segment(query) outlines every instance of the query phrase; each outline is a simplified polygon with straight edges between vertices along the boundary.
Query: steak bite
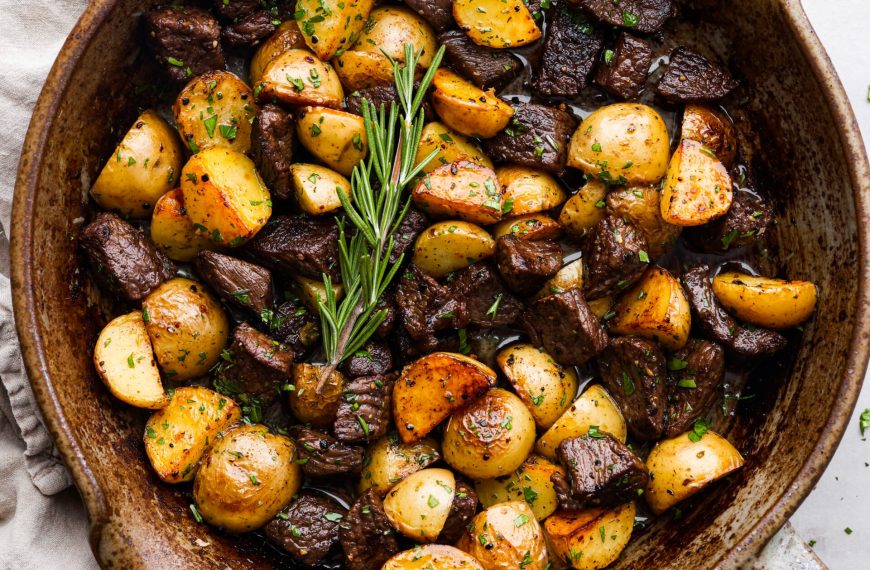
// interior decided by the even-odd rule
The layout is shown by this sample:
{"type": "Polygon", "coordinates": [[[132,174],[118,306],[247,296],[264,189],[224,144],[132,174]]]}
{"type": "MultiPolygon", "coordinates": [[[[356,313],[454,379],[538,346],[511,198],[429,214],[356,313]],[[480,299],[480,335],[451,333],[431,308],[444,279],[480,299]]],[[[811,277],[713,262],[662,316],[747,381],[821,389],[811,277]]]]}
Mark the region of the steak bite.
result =
{"type": "Polygon", "coordinates": [[[589,21],[580,13],[563,6],[558,6],[549,13],[552,18],[548,23],[541,59],[533,75],[531,83],[532,89],[541,97],[565,97],[570,98],[578,96],[587,84],[589,75],[603,46],[602,36],[589,21]]]}
{"type": "Polygon", "coordinates": [[[691,247],[697,251],[720,252],[752,244],[764,238],[774,218],[773,209],[769,203],[751,190],[743,188],[735,188],[732,203],[726,214],[704,225],[684,229],[684,234],[691,247]]]}
{"type": "Polygon", "coordinates": [[[609,346],[596,359],[604,386],[616,401],[625,419],[631,434],[638,439],[648,441],[661,438],[665,429],[666,413],[668,406],[665,377],[665,358],[656,343],[639,337],[628,336],[611,339],[609,346]]]}
{"type": "Polygon", "coordinates": [[[350,473],[357,473],[361,472],[364,453],[364,448],[355,446],[345,445],[326,433],[303,427],[298,427],[293,433],[297,446],[297,451],[301,459],[302,469],[306,476],[313,477],[322,477],[350,473]]]}
{"type": "Polygon", "coordinates": [[[291,503],[264,527],[264,532],[269,539],[288,553],[297,561],[307,566],[314,566],[321,562],[339,540],[341,521],[347,512],[339,503],[325,496],[307,491],[303,491],[291,503]]]}
{"type": "Polygon", "coordinates": [[[346,376],[351,377],[382,375],[390,372],[393,368],[393,359],[391,350],[389,346],[386,342],[374,341],[369,341],[363,348],[355,353],[342,364],[342,371],[346,376]]]}
{"type": "Polygon", "coordinates": [[[220,41],[221,29],[216,19],[208,11],[192,6],[177,6],[173,5],[150,10],[145,15],[148,45],[157,60],[164,68],[172,81],[181,84],[186,82],[192,77],[200,75],[208,71],[225,68],[225,60],[220,41]]]}
{"type": "MultiPolygon", "coordinates": [[[[317,314],[312,312],[296,301],[286,301],[275,310],[270,319],[264,319],[266,326],[268,326],[270,335],[284,344],[292,348],[297,354],[301,355],[318,341],[320,337],[319,318],[317,314]]],[[[268,314],[261,314],[261,316],[268,316],[268,314]]]]}
{"type": "Polygon", "coordinates": [[[394,247],[390,256],[390,263],[396,263],[401,255],[406,253],[414,244],[419,235],[429,226],[429,221],[428,217],[415,207],[411,206],[404,217],[395,230],[392,235],[394,242],[394,247]]]}
{"type": "Polygon", "coordinates": [[[540,346],[560,364],[564,366],[572,366],[586,363],[605,349],[609,340],[597,317],[592,313],[579,288],[572,288],[563,292],[545,297],[534,302],[523,316],[523,327],[535,345],[540,346]]]}
{"type": "Polygon", "coordinates": [[[659,31],[666,21],[677,13],[673,0],[569,0],[570,5],[578,7],[601,23],[629,29],[642,33],[653,33],[659,31]]]}
{"type": "Polygon", "coordinates": [[[275,18],[266,10],[259,10],[243,16],[242,16],[235,21],[227,25],[222,32],[223,39],[231,46],[255,46],[273,34],[277,27],[275,23],[275,18]]]}
{"type": "Polygon", "coordinates": [[[547,280],[556,274],[562,266],[563,253],[561,247],[558,243],[546,240],[538,241],[524,240],[514,235],[509,234],[499,238],[496,243],[496,252],[495,257],[498,270],[510,290],[522,295],[529,295],[539,290],[547,280]]]}
{"type": "Polygon", "coordinates": [[[226,21],[232,21],[258,11],[262,8],[262,0],[212,0],[212,9],[220,18],[226,21]]]}
{"type": "Polygon", "coordinates": [[[331,219],[285,216],[275,216],[246,246],[247,251],[256,259],[274,271],[282,271],[315,279],[321,279],[323,273],[329,274],[334,282],[341,282],[338,263],[338,240],[339,232],[336,222],[331,219]]]}
{"type": "Polygon", "coordinates": [[[656,85],[656,92],[670,102],[679,103],[692,103],[714,101],[721,99],[739,85],[723,65],[712,62],[699,53],[687,47],[679,46],[671,52],[669,64],[656,85]]]}
{"type": "Polygon", "coordinates": [[[649,478],[648,472],[645,465],[627,446],[607,433],[597,432],[563,440],[556,450],[557,459],[566,468],[567,478],[560,472],[556,471],[551,476],[561,509],[573,511],[580,510],[588,506],[614,506],[631,501],[637,497],[638,490],[645,488],[649,478]]]}
{"type": "Polygon", "coordinates": [[[451,27],[454,23],[453,12],[453,4],[452,0],[405,0],[405,4],[429,23],[436,32],[441,32],[451,27]]]}
{"type": "Polygon", "coordinates": [[[372,488],[359,496],[342,522],[339,535],[348,570],[367,570],[380,569],[387,560],[400,550],[392,526],[384,511],[381,499],[376,489],[372,488]]]}
{"type": "Polygon", "coordinates": [[[267,103],[258,110],[252,126],[251,137],[251,154],[257,168],[273,197],[283,200],[291,199],[294,195],[291,183],[290,167],[293,155],[294,125],[291,114],[275,104],[267,103]]]}
{"type": "Polygon", "coordinates": [[[390,406],[394,377],[390,375],[377,375],[355,378],[346,384],[339,406],[334,426],[335,435],[339,441],[349,443],[371,441],[385,434],[389,426],[391,417],[390,406]]]}
{"type": "Polygon", "coordinates": [[[478,498],[472,486],[462,481],[456,480],[454,498],[448,516],[440,533],[437,538],[436,542],[443,544],[451,544],[455,543],[466,528],[467,525],[476,513],[478,502],[478,498]]]}
{"type": "Polygon", "coordinates": [[[517,77],[524,67],[521,60],[506,50],[495,49],[475,44],[464,32],[457,30],[451,30],[438,35],[438,42],[445,47],[445,59],[459,74],[465,77],[481,89],[500,89],[517,77]]]}
{"type": "Polygon", "coordinates": [[[476,263],[459,272],[451,285],[457,296],[465,301],[470,322],[482,327],[507,326],[514,324],[524,308],[523,303],[508,291],[503,281],[495,270],[487,263],[476,263]]]}
{"type": "Polygon", "coordinates": [[[649,263],[649,258],[646,254],[648,246],[645,236],[620,217],[609,215],[603,218],[593,229],[591,233],[586,239],[583,250],[584,268],[583,291],[586,298],[595,299],[603,297],[625,290],[641,278],[649,263]]]}
{"type": "Polygon", "coordinates": [[[623,32],[619,36],[613,50],[605,50],[603,59],[599,64],[594,78],[594,82],[610,93],[620,98],[630,100],[639,97],[646,81],[653,57],[653,52],[648,42],[623,32]]]}
{"type": "Polygon", "coordinates": [[[233,330],[233,341],[229,349],[231,358],[222,362],[217,375],[217,382],[222,383],[228,387],[230,393],[240,392],[255,398],[266,406],[278,398],[281,392],[281,387],[288,381],[294,359],[294,353],[290,348],[276,341],[243,322],[233,330]]]}
{"type": "Polygon", "coordinates": [[[136,228],[113,213],[104,212],[97,215],[93,221],[81,232],[80,245],[93,270],[98,282],[108,290],[131,302],[138,303],[165,281],[175,276],[176,272],[175,265],[145,237],[142,231],[136,228]]]}
{"type": "Polygon", "coordinates": [[[725,357],[723,348],[716,343],[697,339],[690,339],[686,346],[674,354],[668,362],[667,382],[669,394],[667,418],[668,422],[666,437],[673,438],[689,430],[695,421],[706,413],[718,395],[718,389],[724,376],[725,357]]]}
{"type": "Polygon", "coordinates": [[[692,310],[693,321],[699,324],[701,329],[708,338],[722,345],[729,351],[740,357],[748,358],[772,354],[784,349],[787,343],[784,336],[776,332],[760,328],[746,328],[742,326],[722,308],[714,294],[709,276],[709,266],[701,265],[690,270],[683,275],[683,282],[692,310]]]}
{"type": "Polygon", "coordinates": [[[519,103],[514,105],[515,113],[506,129],[495,136],[484,141],[486,153],[496,162],[512,163],[541,169],[550,172],[558,173],[564,170],[567,158],[568,142],[578,123],[570,113],[562,109],[537,104],[519,103]]]}
{"type": "Polygon", "coordinates": [[[205,250],[200,252],[194,260],[194,266],[199,276],[225,301],[250,310],[259,315],[265,309],[271,307],[273,300],[273,294],[271,272],[264,267],[226,255],[205,250]]]}
{"type": "Polygon", "coordinates": [[[400,278],[396,293],[399,320],[408,335],[421,352],[430,352],[439,348],[439,340],[436,333],[446,330],[462,328],[468,324],[468,313],[465,301],[448,288],[441,285],[413,264],[400,278]]]}

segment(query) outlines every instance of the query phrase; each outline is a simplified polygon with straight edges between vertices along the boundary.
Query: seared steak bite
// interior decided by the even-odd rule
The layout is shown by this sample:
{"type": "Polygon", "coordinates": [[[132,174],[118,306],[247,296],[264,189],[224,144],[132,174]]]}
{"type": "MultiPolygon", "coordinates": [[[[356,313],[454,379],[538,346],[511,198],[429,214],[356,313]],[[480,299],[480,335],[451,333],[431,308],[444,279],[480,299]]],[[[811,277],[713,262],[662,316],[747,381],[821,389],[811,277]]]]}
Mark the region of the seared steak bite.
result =
{"type": "Polygon", "coordinates": [[[494,137],[484,141],[486,153],[496,162],[512,163],[558,173],[565,168],[569,140],[578,123],[571,114],[563,109],[536,104],[519,103],[514,105],[515,113],[507,127],[494,137]]]}
{"type": "Polygon", "coordinates": [[[646,238],[629,223],[616,216],[608,215],[597,224],[586,239],[583,250],[584,268],[583,290],[586,298],[595,299],[624,291],[641,278],[649,263],[649,256],[645,255],[648,248],[646,238]]]}
{"type": "Polygon", "coordinates": [[[562,250],[558,243],[551,241],[534,241],[524,240],[514,235],[504,235],[497,240],[495,257],[498,270],[508,287],[513,291],[521,295],[529,295],[539,290],[548,279],[557,273],[562,266],[562,250]]]}
{"type": "Polygon", "coordinates": [[[405,4],[429,23],[436,32],[441,32],[451,27],[454,22],[453,15],[452,0],[405,0],[405,4]]]}
{"type": "Polygon", "coordinates": [[[276,30],[275,18],[266,10],[260,10],[241,17],[237,20],[227,25],[222,32],[223,39],[231,46],[255,46],[268,37],[276,30]]]}
{"type": "Polygon", "coordinates": [[[308,491],[304,491],[264,527],[264,532],[269,539],[291,555],[297,561],[307,566],[314,566],[323,560],[339,540],[340,524],[347,511],[337,502],[325,496],[308,491]]]}
{"type": "Polygon", "coordinates": [[[130,302],[140,302],[163,282],[175,276],[176,272],[175,265],[145,237],[142,232],[113,213],[102,212],[81,232],[80,245],[94,272],[96,278],[102,286],[130,302]]]}
{"type": "Polygon", "coordinates": [[[211,251],[205,250],[199,253],[194,261],[194,265],[200,277],[225,301],[250,310],[259,315],[265,309],[272,306],[273,296],[271,272],[267,269],[252,263],[211,251]]]}
{"type": "Polygon", "coordinates": [[[671,102],[682,103],[715,101],[724,97],[739,85],[732,77],[729,71],[722,65],[712,62],[699,53],[687,47],[679,46],[672,51],[668,66],[656,86],[656,93],[671,102]]]}
{"type": "Polygon", "coordinates": [[[177,6],[173,5],[150,10],[145,15],[148,45],[157,60],[164,68],[172,81],[180,84],[186,82],[191,78],[211,70],[224,69],[225,61],[220,41],[221,29],[216,19],[208,11],[192,6],[177,6]]]}
{"type": "Polygon", "coordinates": [[[732,205],[726,214],[707,224],[686,229],[684,234],[692,248],[699,251],[720,252],[753,244],[757,241],[763,239],[774,219],[773,210],[770,204],[750,189],[734,189],[732,205]]]}
{"type": "Polygon", "coordinates": [[[355,378],[345,385],[343,396],[340,402],[334,426],[335,435],[339,441],[352,443],[356,442],[371,441],[385,434],[389,428],[391,417],[390,406],[394,377],[390,375],[377,375],[355,378]]]}
{"type": "Polygon", "coordinates": [[[255,12],[261,9],[263,5],[262,0],[212,0],[212,6],[215,13],[222,19],[226,21],[232,21],[255,12]]]}
{"type": "Polygon", "coordinates": [[[668,362],[668,380],[669,400],[667,416],[668,423],[666,437],[672,438],[690,429],[695,420],[703,416],[717,398],[724,374],[725,360],[724,350],[717,343],[696,339],[690,339],[686,346],[672,355],[668,362]]]}
{"type": "Polygon", "coordinates": [[[415,207],[411,206],[393,234],[394,246],[390,256],[390,263],[396,263],[400,255],[405,254],[411,249],[419,235],[429,226],[429,222],[428,217],[415,207]]]}
{"type": "Polygon", "coordinates": [[[455,543],[466,528],[467,525],[476,513],[478,502],[478,498],[472,486],[462,481],[456,480],[454,498],[447,518],[438,537],[436,542],[443,544],[451,544],[455,543]]]}
{"type": "Polygon", "coordinates": [[[381,499],[376,489],[372,488],[361,495],[353,505],[342,522],[340,533],[340,540],[348,570],[379,570],[387,560],[400,550],[392,526],[385,513],[381,499]]]}
{"type": "Polygon", "coordinates": [[[630,432],[635,438],[647,441],[661,438],[665,429],[666,413],[668,406],[665,377],[665,358],[656,343],[636,336],[614,338],[598,358],[597,362],[604,386],[616,401],[625,419],[630,432]]]}
{"type": "Polygon", "coordinates": [[[613,50],[605,50],[603,59],[599,62],[597,71],[594,78],[594,82],[610,93],[622,99],[636,99],[641,93],[646,81],[653,57],[653,52],[648,42],[626,33],[621,33],[618,38],[613,50]]]}
{"type": "Polygon", "coordinates": [[[545,297],[534,302],[523,316],[523,327],[534,344],[540,346],[560,364],[564,366],[571,366],[584,364],[604,350],[608,343],[608,337],[596,316],[592,313],[579,288],[573,288],[566,291],[545,297]]]}
{"type": "Polygon", "coordinates": [[[270,315],[266,313],[261,313],[261,317],[272,317],[263,319],[265,326],[269,329],[269,334],[282,343],[292,348],[296,353],[300,355],[317,343],[320,337],[320,323],[318,315],[296,301],[285,301],[270,315]]]}
{"type": "Polygon", "coordinates": [[[503,281],[495,270],[487,263],[481,262],[469,266],[456,274],[456,278],[450,286],[456,291],[457,296],[465,301],[468,311],[470,322],[483,327],[508,326],[516,322],[524,307],[521,301],[508,291],[503,281]]]}
{"type": "Polygon", "coordinates": [[[251,153],[258,170],[270,191],[272,196],[278,199],[286,200],[293,198],[293,190],[290,179],[290,168],[293,154],[294,126],[292,115],[275,104],[267,103],[258,110],[252,127],[251,138],[251,153]]]}
{"type": "Polygon", "coordinates": [[[545,97],[577,97],[586,86],[589,75],[603,46],[601,35],[589,21],[580,13],[563,6],[559,6],[551,11],[540,62],[532,78],[532,88],[539,95],[545,97]]]}
{"type": "Polygon", "coordinates": [[[438,42],[445,47],[445,59],[457,72],[482,89],[498,89],[505,86],[519,75],[523,68],[523,64],[521,60],[506,50],[496,49],[475,44],[464,32],[457,30],[451,30],[438,35],[438,42]]]}
{"type": "Polygon", "coordinates": [[[263,404],[267,405],[277,399],[284,384],[288,382],[295,355],[290,348],[276,341],[245,323],[241,323],[233,330],[233,342],[230,347],[230,359],[222,362],[218,372],[218,381],[233,387],[231,392],[239,391],[255,398],[263,404]]]}
{"type": "Polygon", "coordinates": [[[321,280],[323,273],[328,273],[336,283],[340,281],[338,262],[338,228],[335,221],[331,219],[285,216],[275,216],[246,246],[247,251],[257,260],[274,270],[321,280]]]}
{"type": "Polygon", "coordinates": [[[668,19],[676,14],[676,8],[672,0],[569,0],[569,4],[578,7],[602,23],[624,28],[643,33],[653,33],[658,31],[668,19]]]}
{"type": "Polygon", "coordinates": [[[313,477],[322,477],[350,473],[359,473],[362,468],[364,449],[360,447],[343,444],[328,434],[310,428],[299,427],[293,433],[296,443],[302,469],[306,476],[313,477]]]}
{"type": "Polygon", "coordinates": [[[412,265],[398,277],[399,281],[396,293],[399,321],[418,349],[423,352],[431,352],[439,347],[439,340],[435,334],[446,330],[463,328],[468,322],[467,304],[452,291],[425,274],[416,265],[412,265]]]}
{"type": "Polygon", "coordinates": [[[393,368],[393,362],[392,353],[389,345],[384,342],[374,341],[370,341],[360,350],[355,353],[342,364],[342,371],[349,377],[382,375],[390,372],[393,368]]]}

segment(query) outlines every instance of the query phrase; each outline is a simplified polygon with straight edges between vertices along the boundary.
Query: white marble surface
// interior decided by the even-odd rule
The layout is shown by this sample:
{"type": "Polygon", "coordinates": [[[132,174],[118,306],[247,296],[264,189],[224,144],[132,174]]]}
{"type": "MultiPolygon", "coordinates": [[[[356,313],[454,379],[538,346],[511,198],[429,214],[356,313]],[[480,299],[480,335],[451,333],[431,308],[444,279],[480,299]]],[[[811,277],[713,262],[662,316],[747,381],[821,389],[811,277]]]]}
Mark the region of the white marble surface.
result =
{"type": "MultiPolygon", "coordinates": [[[[870,408],[870,378],[865,383],[846,433],[832,461],[815,488],[792,518],[792,523],[802,538],[814,542],[813,549],[832,570],[848,570],[870,568],[870,466],[870,442],[861,437],[858,417],[865,408],[870,408]]],[[[851,101],[865,141],[870,141],[870,103],[867,98],[870,84],[870,0],[803,0],[804,7],[816,31],[827,50],[851,101]]]]}

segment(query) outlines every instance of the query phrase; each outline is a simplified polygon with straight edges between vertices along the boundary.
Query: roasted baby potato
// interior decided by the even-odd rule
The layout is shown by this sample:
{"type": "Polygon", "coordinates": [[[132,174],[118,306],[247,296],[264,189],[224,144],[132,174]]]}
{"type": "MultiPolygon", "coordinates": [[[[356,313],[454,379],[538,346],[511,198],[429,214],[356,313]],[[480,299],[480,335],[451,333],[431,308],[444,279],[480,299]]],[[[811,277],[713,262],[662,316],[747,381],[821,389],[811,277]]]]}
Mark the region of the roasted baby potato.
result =
{"type": "Polygon", "coordinates": [[[254,90],[259,101],[268,101],[275,98],[289,105],[296,106],[306,105],[323,107],[338,108],[343,104],[344,92],[338,76],[332,66],[327,62],[321,60],[307,50],[291,48],[277,56],[266,65],[254,90]]]}
{"type": "Polygon", "coordinates": [[[576,373],[570,368],[564,368],[553,360],[551,356],[531,344],[520,343],[511,346],[498,353],[496,360],[503,373],[530,411],[537,426],[545,430],[552,426],[572,403],[579,385],[576,373]]]}
{"type": "Polygon", "coordinates": [[[595,384],[584,391],[582,395],[574,401],[562,415],[538,440],[535,449],[537,453],[552,461],[556,461],[556,449],[563,439],[578,437],[588,433],[591,426],[596,426],[599,431],[608,433],[620,441],[624,443],[627,436],[627,426],[621,412],[613,399],[601,385],[595,384]]]}
{"type": "Polygon", "coordinates": [[[165,282],[147,296],[143,302],[142,316],[159,365],[167,378],[178,382],[206,374],[217,361],[226,345],[229,331],[229,323],[221,305],[201,284],[182,278],[176,278],[165,282]]]}
{"type": "Polygon", "coordinates": [[[262,526],[273,518],[289,503],[300,487],[302,479],[301,467],[295,462],[296,450],[293,441],[287,437],[270,433],[268,427],[261,425],[241,425],[221,435],[205,455],[201,466],[196,475],[193,490],[193,496],[197,509],[205,521],[230,533],[249,532],[262,526]]]}
{"type": "Polygon", "coordinates": [[[164,392],[150,340],[145,328],[141,311],[135,311],[113,319],[105,326],[98,337],[94,350],[94,363],[98,374],[111,393],[123,402],[136,407],[151,409],[159,409],[167,405],[168,399],[164,392]]]}
{"type": "Polygon", "coordinates": [[[367,151],[367,137],[362,116],[323,107],[306,107],[300,114],[296,124],[298,137],[303,146],[326,165],[345,176],[350,176],[354,167],[365,158],[367,151]]]}
{"type": "Polygon", "coordinates": [[[473,479],[487,479],[506,475],[516,470],[528,456],[534,444],[535,426],[533,417],[522,401],[515,394],[495,387],[465,408],[454,413],[447,426],[442,443],[442,451],[445,461],[456,470],[473,479]]]}
{"type": "Polygon", "coordinates": [[[670,160],[661,198],[661,215],[666,222],[680,226],[699,226],[726,214],[733,200],[732,183],[727,170],[712,151],[699,142],[688,139],[684,139],[670,160]]]}
{"type": "Polygon", "coordinates": [[[191,261],[201,250],[213,248],[213,242],[208,238],[198,234],[184,207],[182,190],[178,188],[163,195],[155,205],[150,227],[151,240],[171,259],[177,261],[191,261]]]}
{"type": "Polygon", "coordinates": [[[568,234],[577,238],[581,238],[604,218],[606,212],[605,207],[605,198],[608,192],[607,186],[602,182],[596,179],[591,179],[564,203],[559,218],[559,222],[568,234]]]}
{"type": "Polygon", "coordinates": [[[458,220],[435,223],[425,230],[416,240],[412,262],[430,276],[438,278],[468,266],[495,253],[495,240],[482,228],[470,223],[458,220]]]}
{"type": "Polygon", "coordinates": [[[614,296],[607,296],[588,301],[588,304],[591,312],[597,317],[601,319],[610,312],[615,302],[614,296]]]}
{"type": "Polygon", "coordinates": [[[478,45],[494,48],[514,48],[534,42],[541,37],[541,32],[523,0],[509,0],[505,2],[501,0],[454,0],[453,5],[453,16],[460,29],[464,30],[471,40],[478,45]]]}
{"type": "Polygon", "coordinates": [[[439,167],[423,177],[413,190],[412,197],[421,210],[434,217],[457,217],[468,222],[483,225],[495,223],[501,219],[503,203],[502,191],[497,182],[496,175],[491,169],[468,160],[463,159],[439,167]]]}
{"type": "Polygon", "coordinates": [[[272,35],[261,44],[252,58],[249,67],[249,77],[252,85],[258,84],[266,66],[278,56],[290,49],[307,49],[306,43],[296,20],[292,19],[282,22],[272,35]]]}
{"type": "Polygon", "coordinates": [[[225,147],[241,153],[247,153],[251,146],[251,126],[257,110],[252,91],[241,79],[231,72],[223,70],[214,70],[201,75],[191,80],[178,95],[173,106],[175,124],[186,146],[194,153],[204,149],[215,147],[225,147]]]}
{"type": "Polygon", "coordinates": [[[616,188],[607,193],[606,204],[607,212],[630,222],[632,226],[641,232],[646,239],[649,249],[648,254],[651,260],[658,259],[673,248],[683,228],[668,223],[662,218],[660,205],[661,193],[655,185],[636,185],[616,188]]]}
{"type": "Polygon", "coordinates": [[[215,243],[234,247],[242,244],[258,232],[271,217],[272,205],[269,192],[253,163],[247,156],[227,148],[213,147],[192,156],[183,168],[181,186],[184,206],[188,216],[199,234],[209,237],[215,243]]]}
{"type": "Polygon", "coordinates": [[[386,493],[399,481],[439,460],[441,456],[438,441],[431,437],[427,437],[412,443],[403,443],[395,432],[382,437],[370,445],[366,451],[364,464],[359,483],[359,492],[362,493],[373,487],[382,495],[386,493]]]}
{"type": "Polygon", "coordinates": [[[455,494],[455,477],[449,469],[431,468],[415,472],[396,484],[386,495],[383,502],[384,512],[396,529],[405,536],[418,542],[434,542],[438,537],[450,512],[455,494]]]}
{"type": "MultiPolygon", "coordinates": [[[[318,302],[326,302],[326,286],[322,280],[312,279],[296,275],[293,278],[293,290],[299,297],[308,309],[316,314],[319,309],[318,302]]],[[[341,300],[344,293],[344,289],[342,284],[332,283],[332,289],[337,301],[341,300]]]]}
{"type": "Polygon", "coordinates": [[[177,184],[183,163],[184,151],[174,130],[152,110],[146,110],[137,119],[111,155],[90,190],[91,195],[100,207],[117,212],[126,217],[141,218],[149,216],[156,201],[177,184]]]}
{"type": "Polygon", "coordinates": [[[565,201],[567,197],[559,184],[553,176],[546,172],[524,166],[514,165],[499,166],[496,172],[499,183],[504,193],[505,204],[510,205],[509,216],[518,216],[537,213],[557,207],[565,201]]]}
{"type": "Polygon", "coordinates": [[[425,125],[421,133],[421,137],[416,156],[416,162],[420,162],[434,151],[438,152],[426,165],[422,170],[425,173],[430,173],[437,167],[463,159],[469,160],[491,169],[495,168],[492,161],[487,157],[477,143],[450,129],[440,122],[431,122],[425,125]]]}
{"type": "Polygon", "coordinates": [[[466,553],[452,546],[437,544],[425,544],[399,553],[390,558],[380,570],[484,570],[478,561],[466,553]]]}
{"type": "Polygon", "coordinates": [[[476,558],[486,570],[515,570],[519,568],[531,570],[544,570],[549,567],[547,547],[543,532],[530,507],[523,501],[512,501],[491,506],[475,516],[457,543],[457,547],[467,552],[476,558]]]}
{"type": "Polygon", "coordinates": [[[391,65],[382,54],[378,54],[365,51],[347,51],[335,59],[335,69],[346,92],[353,93],[357,91],[374,87],[390,85],[394,79],[391,65]]]}
{"type": "Polygon", "coordinates": [[[740,468],[745,461],[737,449],[717,433],[698,428],[696,422],[696,427],[691,431],[671,439],[660,441],[649,454],[646,464],[651,476],[644,495],[651,510],[656,514],[661,514],[681,501],[691,496],[712,482],[719,479],[740,468]]]}
{"type": "Polygon", "coordinates": [[[331,427],[335,420],[336,415],[342,396],[346,378],[338,371],[333,371],[319,394],[317,388],[323,367],[319,365],[304,363],[296,363],[293,367],[293,384],[294,388],[289,394],[289,404],[294,417],[302,423],[309,423],[316,427],[322,428],[331,427]]]}
{"type": "Polygon", "coordinates": [[[311,50],[315,52],[320,59],[326,61],[332,58],[338,51],[348,49],[366,24],[373,5],[373,0],[352,0],[328,6],[317,0],[297,0],[295,18],[299,24],[306,42],[311,50]]]}
{"type": "Polygon", "coordinates": [[[565,476],[564,468],[536,455],[530,455],[515,472],[507,476],[475,482],[475,490],[482,505],[487,508],[499,503],[510,501],[524,501],[528,504],[537,520],[542,521],[558,509],[558,499],[551,478],[552,474],[557,472],[565,476]]]}
{"type": "Polygon", "coordinates": [[[616,560],[629,541],[633,530],[636,508],[634,502],[621,505],[611,510],[603,508],[593,508],[576,512],[558,512],[544,521],[544,527],[553,555],[561,559],[571,568],[579,570],[596,570],[606,567],[616,560]]]}
{"type": "Polygon", "coordinates": [[[635,335],[657,341],[670,350],[678,350],[686,344],[691,326],[691,312],[685,293],[678,280],[666,270],[657,266],[649,267],[639,282],[631,289],[622,294],[613,308],[615,315],[608,323],[610,332],[621,335],[635,335]]]}
{"type": "Polygon", "coordinates": [[[420,358],[404,368],[393,390],[392,401],[394,420],[402,440],[406,443],[412,443],[424,437],[455,411],[473,401],[495,385],[496,373],[481,363],[461,354],[444,352],[435,352],[420,358]]]}
{"type": "Polygon", "coordinates": [[[548,280],[534,298],[536,300],[547,296],[563,292],[572,288],[582,288],[583,282],[583,264],[582,259],[578,259],[563,266],[553,277],[548,280]]]}
{"type": "Polygon", "coordinates": [[[218,434],[240,419],[241,411],[234,401],[214,391],[197,386],[175,388],[167,405],[153,414],[147,421],[144,438],[146,455],[159,478],[168,483],[178,483],[193,480],[204,452],[211,446],[218,434]]]}
{"type": "Polygon", "coordinates": [[[319,215],[331,213],[342,207],[338,192],[340,189],[350,201],[351,191],[350,183],[344,176],[330,169],[314,164],[295,163],[290,166],[291,182],[294,190],[296,202],[302,211],[311,215],[319,215]]]}
{"type": "Polygon", "coordinates": [[[514,113],[513,108],[496,96],[493,89],[484,91],[448,69],[440,68],[435,73],[432,83],[434,90],[431,96],[434,110],[446,125],[456,131],[466,135],[482,138],[493,137],[506,127],[514,113]]]}
{"type": "Polygon", "coordinates": [[[538,214],[528,214],[508,219],[498,223],[492,228],[493,236],[496,240],[505,235],[514,235],[522,239],[534,241],[541,240],[552,240],[557,239],[561,236],[562,228],[560,224],[545,214],[538,214]]]}
{"type": "Polygon", "coordinates": [[[716,156],[726,167],[730,167],[734,160],[737,150],[737,139],[733,123],[723,112],[715,108],[696,104],[687,104],[684,110],[681,129],[681,138],[698,141],[713,152],[716,156]]]}
{"type": "Polygon", "coordinates": [[[739,320],[766,328],[777,329],[785,329],[800,325],[812,315],[817,301],[817,290],[813,283],[805,281],[792,281],[755,276],[734,272],[725,272],[715,276],[712,283],[714,294],[725,309],[735,314],[739,320]]]}
{"type": "Polygon", "coordinates": [[[634,183],[656,183],[667,173],[670,148],[667,127],[661,116],[649,106],[637,103],[616,103],[597,109],[582,122],[571,138],[568,154],[568,166],[578,168],[590,176],[595,176],[607,184],[634,183]]]}

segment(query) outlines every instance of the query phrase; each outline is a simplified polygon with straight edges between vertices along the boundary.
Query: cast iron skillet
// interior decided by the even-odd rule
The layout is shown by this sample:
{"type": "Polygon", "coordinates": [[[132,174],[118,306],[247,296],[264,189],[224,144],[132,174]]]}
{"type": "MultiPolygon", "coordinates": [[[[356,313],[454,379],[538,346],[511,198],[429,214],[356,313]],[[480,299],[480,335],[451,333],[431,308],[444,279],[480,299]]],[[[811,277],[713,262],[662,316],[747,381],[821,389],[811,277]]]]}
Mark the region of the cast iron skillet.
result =
{"type": "MultiPolygon", "coordinates": [[[[870,291],[867,286],[870,245],[865,229],[870,223],[870,169],[857,126],[839,80],[797,0],[697,0],[685,3],[698,18],[689,28],[692,45],[702,44],[723,56],[742,74],[751,94],[748,109],[753,125],[766,143],[757,158],[779,211],[772,243],[791,278],[814,280],[821,292],[818,313],[792,355],[755,372],[747,389],[757,397],[741,403],[740,412],[721,426],[748,458],[744,469],[693,501],[679,518],[665,516],[638,533],[617,564],[618,568],[680,568],[739,567],[751,560],[809,493],[837,447],[857,398],[870,348],[870,291]]],[[[94,373],[90,350],[109,307],[78,266],[75,238],[86,210],[87,190],[117,140],[117,129],[126,127],[136,113],[136,79],[143,77],[139,13],[154,0],[93,0],[62,48],[39,98],[23,150],[15,193],[11,246],[14,308],[24,361],[45,419],[82,495],[90,516],[92,548],[104,568],[256,568],[273,566],[275,558],[252,537],[230,538],[195,522],[187,511],[189,500],[180,491],[158,483],[143,454],[143,416],[112,399],[94,373]]]]}

